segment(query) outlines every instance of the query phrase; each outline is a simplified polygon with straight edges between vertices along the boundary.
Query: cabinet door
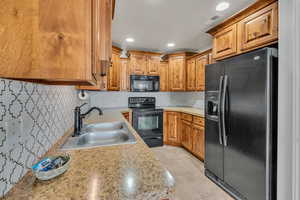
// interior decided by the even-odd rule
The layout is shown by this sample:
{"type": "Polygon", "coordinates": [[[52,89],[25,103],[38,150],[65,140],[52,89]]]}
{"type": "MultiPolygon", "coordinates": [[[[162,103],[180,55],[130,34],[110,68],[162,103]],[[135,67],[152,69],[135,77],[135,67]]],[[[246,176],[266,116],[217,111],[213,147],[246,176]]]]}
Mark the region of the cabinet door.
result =
{"type": "Polygon", "coordinates": [[[233,25],[228,27],[220,31],[214,35],[213,44],[213,57],[216,59],[218,59],[234,55],[237,53],[237,31],[236,24],[233,25]]]}
{"type": "Polygon", "coordinates": [[[267,7],[251,15],[243,20],[238,24],[239,32],[239,39],[240,51],[245,51],[250,50],[277,40],[278,38],[278,3],[276,2],[267,7]]]}
{"type": "Polygon", "coordinates": [[[197,88],[195,88],[196,80],[196,63],[195,59],[191,59],[187,61],[187,85],[186,87],[188,91],[193,91],[197,88]]]}
{"type": "Polygon", "coordinates": [[[126,58],[121,58],[120,63],[120,90],[123,91],[129,91],[130,85],[129,72],[128,59],[126,58]]]}
{"type": "Polygon", "coordinates": [[[146,74],[147,58],[145,55],[139,54],[132,54],[130,58],[130,66],[131,76],[132,74],[137,75],[144,75],[146,74]]]}
{"type": "Polygon", "coordinates": [[[170,90],[173,91],[185,91],[186,79],[186,66],[185,57],[181,56],[177,56],[179,57],[173,57],[169,59],[169,82],[170,90]]]}
{"type": "Polygon", "coordinates": [[[204,91],[205,89],[205,67],[207,63],[208,65],[208,56],[206,55],[201,57],[200,57],[196,59],[196,70],[195,75],[196,73],[195,87],[196,91],[204,91]]]}
{"type": "Polygon", "coordinates": [[[176,112],[165,112],[164,115],[164,141],[166,144],[179,145],[180,145],[181,141],[180,128],[180,113],[176,112]]]}
{"type": "Polygon", "coordinates": [[[169,90],[168,77],[168,69],[169,71],[168,66],[169,66],[168,62],[161,62],[160,65],[159,69],[160,73],[160,91],[167,91],[169,90]]]}
{"type": "Polygon", "coordinates": [[[181,143],[184,147],[190,151],[192,151],[193,144],[192,143],[192,130],[193,132],[192,122],[187,121],[183,120],[181,122],[181,135],[182,133],[181,141],[182,139],[181,143]]]}
{"type": "Polygon", "coordinates": [[[193,153],[201,159],[204,160],[205,142],[204,127],[200,126],[194,124],[193,127],[193,153]]]}
{"type": "Polygon", "coordinates": [[[112,56],[112,64],[110,68],[109,67],[108,80],[108,90],[111,90],[116,91],[120,90],[120,61],[119,54],[113,53],[112,56]]]}
{"type": "Polygon", "coordinates": [[[99,37],[100,37],[100,41],[99,43],[101,51],[99,51],[100,56],[99,60],[100,60],[101,73],[102,75],[106,75],[108,71],[111,64],[112,54],[112,11],[112,0],[97,0],[101,2],[101,8],[100,13],[102,17],[101,16],[100,25],[100,29],[101,33],[99,37]]]}
{"type": "Polygon", "coordinates": [[[160,58],[159,56],[148,56],[147,63],[147,75],[159,75],[160,58]]]}

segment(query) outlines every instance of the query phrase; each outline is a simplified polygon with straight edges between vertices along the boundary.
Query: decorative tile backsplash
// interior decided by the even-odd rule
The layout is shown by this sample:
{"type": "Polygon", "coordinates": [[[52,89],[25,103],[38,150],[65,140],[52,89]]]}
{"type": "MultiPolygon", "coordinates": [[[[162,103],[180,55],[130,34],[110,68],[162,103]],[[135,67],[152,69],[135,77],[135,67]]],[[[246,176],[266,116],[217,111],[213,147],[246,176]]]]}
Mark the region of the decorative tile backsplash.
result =
{"type": "Polygon", "coordinates": [[[0,79],[0,197],[10,190],[25,174],[37,160],[37,158],[45,153],[73,124],[73,110],[75,106],[79,104],[74,87],[66,86],[50,86],[0,79]]]}

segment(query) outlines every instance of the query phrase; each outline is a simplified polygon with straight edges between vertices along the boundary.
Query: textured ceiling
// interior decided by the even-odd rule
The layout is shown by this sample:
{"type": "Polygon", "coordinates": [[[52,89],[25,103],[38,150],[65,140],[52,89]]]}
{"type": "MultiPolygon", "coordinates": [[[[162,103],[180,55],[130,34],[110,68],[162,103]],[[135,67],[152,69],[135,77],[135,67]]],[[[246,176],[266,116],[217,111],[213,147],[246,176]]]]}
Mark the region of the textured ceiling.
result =
{"type": "Polygon", "coordinates": [[[112,36],[114,44],[125,49],[151,50],[165,52],[179,50],[201,50],[209,48],[211,45],[211,37],[207,34],[205,32],[208,28],[230,16],[256,1],[254,0],[224,0],[230,3],[230,8],[222,12],[218,12],[214,9],[218,3],[222,1],[218,0],[117,0],[115,18],[113,22],[113,32],[112,36]],[[128,37],[133,37],[136,41],[130,44],[124,41],[128,37]],[[174,42],[176,46],[172,48],[168,48],[166,44],[170,42],[174,42]],[[216,15],[220,17],[214,21],[210,19],[216,15]]]}

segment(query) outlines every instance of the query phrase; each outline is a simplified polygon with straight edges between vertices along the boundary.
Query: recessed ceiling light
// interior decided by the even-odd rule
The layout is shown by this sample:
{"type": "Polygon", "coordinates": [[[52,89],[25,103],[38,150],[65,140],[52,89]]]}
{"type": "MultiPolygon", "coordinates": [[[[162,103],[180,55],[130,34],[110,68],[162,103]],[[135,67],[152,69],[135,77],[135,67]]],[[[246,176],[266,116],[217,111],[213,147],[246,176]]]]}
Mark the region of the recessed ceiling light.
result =
{"type": "Polygon", "coordinates": [[[223,11],[229,8],[230,4],[227,2],[220,2],[216,7],[216,11],[223,11]]]}
{"type": "Polygon", "coordinates": [[[129,42],[134,42],[134,39],[132,38],[126,38],[126,41],[129,42]]]}
{"type": "Polygon", "coordinates": [[[176,45],[173,43],[168,43],[167,46],[170,47],[174,47],[176,45]]]}

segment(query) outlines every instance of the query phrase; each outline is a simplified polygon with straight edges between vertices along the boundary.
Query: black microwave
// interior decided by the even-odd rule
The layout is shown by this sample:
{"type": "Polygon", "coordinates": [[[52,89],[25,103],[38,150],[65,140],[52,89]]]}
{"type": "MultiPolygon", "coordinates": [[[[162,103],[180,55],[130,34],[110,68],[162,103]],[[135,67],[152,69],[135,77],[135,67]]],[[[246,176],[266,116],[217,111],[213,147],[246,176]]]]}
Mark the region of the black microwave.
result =
{"type": "Polygon", "coordinates": [[[153,76],[135,75],[131,75],[130,78],[130,87],[131,92],[158,92],[160,88],[160,77],[158,76],[153,76]]]}

